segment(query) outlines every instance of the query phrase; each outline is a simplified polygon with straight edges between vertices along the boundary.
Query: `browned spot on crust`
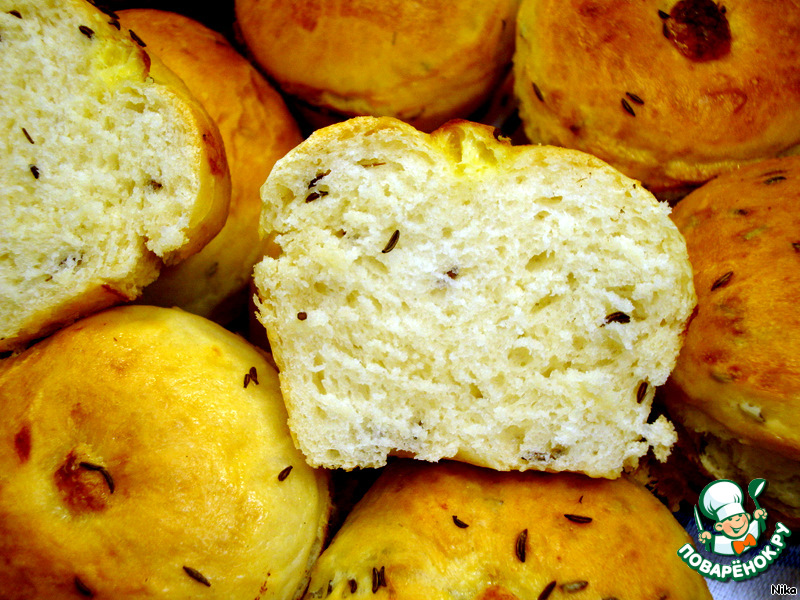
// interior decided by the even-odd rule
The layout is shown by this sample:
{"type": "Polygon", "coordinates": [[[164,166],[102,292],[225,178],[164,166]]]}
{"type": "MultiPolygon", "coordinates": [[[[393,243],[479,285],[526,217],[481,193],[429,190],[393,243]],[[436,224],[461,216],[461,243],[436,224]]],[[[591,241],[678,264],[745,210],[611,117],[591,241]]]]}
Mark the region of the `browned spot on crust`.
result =
{"type": "Polygon", "coordinates": [[[578,11],[581,16],[592,18],[603,18],[611,9],[608,3],[597,2],[593,0],[585,2],[578,7],[578,11]]]}
{"type": "Polygon", "coordinates": [[[108,284],[103,284],[102,287],[107,293],[113,296],[120,301],[125,302],[133,299],[126,294],[119,290],[108,284]]]}
{"type": "MultiPolygon", "coordinates": [[[[258,593],[254,600],[261,600],[263,594],[267,592],[268,588],[268,579],[261,584],[261,585],[258,591],[258,593]]],[[[266,574],[269,578],[270,573],[266,574]]]]}
{"type": "Polygon", "coordinates": [[[69,454],[64,462],[57,470],[54,475],[55,483],[61,494],[62,500],[67,507],[74,513],[97,512],[105,508],[108,500],[109,490],[106,482],[100,473],[80,467],[82,460],[73,450],[69,454]]]}
{"type": "Polygon", "coordinates": [[[669,18],[665,20],[665,33],[682,55],[694,61],[705,61],[719,59],[730,52],[731,40],[731,32],[724,10],[716,3],[711,0],[681,0],[675,4],[670,12],[669,18]]]}
{"type": "Polygon", "coordinates": [[[215,176],[223,176],[226,172],[226,165],[224,153],[216,137],[209,132],[205,132],[202,136],[202,139],[206,146],[208,155],[208,160],[211,173],[215,176]]]}
{"type": "Polygon", "coordinates": [[[692,322],[697,316],[699,312],[699,306],[695,305],[689,317],[685,323],[681,334],[684,338],[686,336],[689,328],[692,322]]]}
{"type": "Polygon", "coordinates": [[[476,598],[476,600],[518,600],[518,596],[517,596],[501,586],[496,585],[492,585],[484,590],[481,595],[476,598]]]}
{"type": "Polygon", "coordinates": [[[315,30],[317,26],[319,12],[320,8],[314,0],[305,2],[295,3],[296,6],[291,18],[301,27],[307,31],[311,32],[315,30]]]}
{"type": "Polygon", "coordinates": [[[149,54],[145,51],[141,49],[141,54],[144,67],[144,73],[145,77],[149,76],[150,72],[151,64],[151,58],[149,54]]]}
{"type": "Polygon", "coordinates": [[[31,433],[29,425],[24,425],[14,437],[14,447],[19,458],[22,463],[26,462],[30,458],[31,442],[31,433]]]}
{"type": "Polygon", "coordinates": [[[747,105],[748,99],[748,94],[744,90],[736,88],[729,88],[718,90],[705,94],[716,111],[729,113],[730,114],[735,114],[739,112],[747,105]]]}
{"type": "Polygon", "coordinates": [[[722,350],[712,350],[703,354],[701,359],[705,364],[710,365],[715,365],[719,363],[725,363],[728,359],[728,353],[722,350]]]}

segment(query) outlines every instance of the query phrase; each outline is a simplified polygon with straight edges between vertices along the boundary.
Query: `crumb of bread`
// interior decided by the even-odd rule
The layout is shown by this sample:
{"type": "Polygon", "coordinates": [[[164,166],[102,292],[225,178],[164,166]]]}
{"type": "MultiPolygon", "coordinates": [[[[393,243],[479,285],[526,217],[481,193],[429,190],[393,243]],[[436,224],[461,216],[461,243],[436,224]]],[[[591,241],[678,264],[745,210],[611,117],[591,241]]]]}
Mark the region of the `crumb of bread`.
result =
{"type": "Polygon", "coordinates": [[[676,438],[673,427],[662,417],[648,424],[652,394],[672,370],[695,298],[684,241],[668,217],[669,209],[636,183],[587,154],[547,147],[514,147],[496,140],[489,129],[462,122],[450,124],[428,136],[392,120],[361,118],[320,131],[277,164],[262,191],[265,221],[279,231],[280,257],[264,259],[254,271],[260,297],[260,319],[265,324],[281,374],[293,434],[312,465],[349,468],[382,466],[391,453],[432,461],[449,457],[499,469],[573,470],[613,478],[651,448],[663,458],[676,438]]]}
{"type": "Polygon", "coordinates": [[[200,153],[196,125],[180,95],[152,81],[149,56],[112,17],[87,4],[52,0],[12,2],[1,0],[0,16],[4,69],[0,84],[0,128],[0,151],[5,161],[0,176],[0,323],[0,340],[10,338],[63,310],[68,321],[71,305],[100,306],[103,300],[86,298],[102,286],[109,295],[130,300],[157,275],[162,263],[184,249],[197,216],[200,153]]]}

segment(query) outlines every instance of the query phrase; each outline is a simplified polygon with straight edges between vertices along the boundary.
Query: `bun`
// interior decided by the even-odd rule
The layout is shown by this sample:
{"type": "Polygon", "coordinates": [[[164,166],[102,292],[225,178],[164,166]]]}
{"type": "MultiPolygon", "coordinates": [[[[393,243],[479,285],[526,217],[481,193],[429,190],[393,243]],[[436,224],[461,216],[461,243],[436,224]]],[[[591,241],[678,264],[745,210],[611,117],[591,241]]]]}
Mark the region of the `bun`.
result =
{"type": "Polygon", "coordinates": [[[278,0],[236,0],[235,7],[238,30],[253,58],[285,92],[298,101],[314,127],[357,115],[381,115],[397,117],[421,129],[431,130],[452,118],[468,116],[485,102],[510,67],[514,41],[513,25],[519,0],[414,3],[401,0],[380,3],[361,1],[345,3],[309,1],[285,2],[278,0]]]}
{"type": "Polygon", "coordinates": [[[81,0],[22,0],[5,4],[0,13],[4,54],[4,75],[0,84],[0,96],[4,99],[0,115],[6,135],[3,156],[6,164],[0,176],[0,219],[6,232],[0,243],[0,351],[18,349],[69,321],[107,306],[137,298],[143,286],[155,279],[163,263],[176,263],[197,251],[223,227],[230,191],[229,171],[218,129],[181,81],[146,51],[114,17],[81,0]]]}
{"type": "Polygon", "coordinates": [[[281,254],[257,264],[254,277],[260,294],[260,314],[277,361],[293,434],[311,465],[348,468],[382,466],[389,454],[411,455],[428,461],[451,458],[500,469],[580,470],[594,476],[616,477],[653,446],[662,458],[675,438],[672,428],[663,418],[647,424],[654,387],[664,382],[673,366],[694,301],[691,274],[683,240],[668,216],[669,209],[634,182],[589,155],[552,147],[515,147],[494,138],[490,127],[455,121],[428,135],[394,119],[361,117],[316,132],[277,163],[262,190],[264,226],[276,228],[281,254]]]}
{"type": "Polygon", "coordinates": [[[143,598],[288,599],[302,594],[310,566],[320,553],[329,511],[327,474],[310,469],[291,442],[276,374],[261,353],[235,335],[202,318],[176,309],[129,306],[110,309],[74,323],[16,356],[0,361],[0,402],[5,409],[0,432],[0,585],[4,600],[99,598],[143,598]]]}
{"type": "Polygon", "coordinates": [[[577,0],[523,0],[519,13],[514,68],[521,117],[530,141],[561,145],[590,152],[638,180],[658,195],[677,197],[719,174],[746,163],[795,151],[800,141],[800,88],[785,83],[800,78],[796,49],[800,31],[800,12],[794,2],[764,0],[717,3],[707,0],[680,0],[669,9],[660,2],[626,3],[609,0],[587,3],[577,0]]]}
{"type": "Polygon", "coordinates": [[[611,481],[572,474],[502,473],[458,463],[429,464],[398,462],[389,466],[352,512],[313,568],[307,598],[343,598],[384,588],[390,597],[398,599],[426,598],[432,600],[451,598],[495,600],[577,597],[647,600],[666,597],[698,600],[711,598],[703,577],[686,566],[676,552],[691,539],[668,510],[643,487],[624,478],[611,481]]]}
{"type": "Polygon", "coordinates": [[[800,284],[796,276],[800,251],[797,224],[800,217],[800,156],[764,161],[718,177],[678,202],[673,217],[686,239],[697,289],[698,307],[665,394],[668,410],[685,428],[696,459],[710,476],[746,482],[755,477],[766,478],[771,484],[762,499],[765,506],[785,515],[785,522],[800,525],[800,433],[795,425],[800,421],[800,404],[794,400],[800,392],[800,318],[797,312],[800,284]]]}
{"type": "Polygon", "coordinates": [[[281,97],[248,61],[231,46],[222,35],[187,17],[174,13],[150,9],[132,9],[118,12],[122,25],[132,29],[147,43],[147,48],[183,79],[220,128],[230,166],[232,189],[228,218],[221,232],[199,252],[186,260],[162,271],[157,281],[146,288],[140,302],[147,304],[178,307],[225,323],[247,305],[247,294],[243,293],[251,278],[253,265],[267,252],[272,251],[268,238],[259,239],[258,224],[261,206],[259,191],[275,161],[302,140],[299,129],[281,97]]]}

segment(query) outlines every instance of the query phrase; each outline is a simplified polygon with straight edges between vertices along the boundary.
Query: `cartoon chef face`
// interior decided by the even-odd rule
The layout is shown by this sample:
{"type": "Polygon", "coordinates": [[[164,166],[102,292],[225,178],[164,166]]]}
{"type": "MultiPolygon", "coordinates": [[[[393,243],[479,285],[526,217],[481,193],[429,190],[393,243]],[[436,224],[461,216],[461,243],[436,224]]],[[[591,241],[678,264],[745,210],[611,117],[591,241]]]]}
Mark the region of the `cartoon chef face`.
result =
{"type": "Polygon", "coordinates": [[[743,507],[744,494],[740,486],[731,480],[718,480],[705,487],[700,497],[700,508],[707,517],[715,521],[714,530],[730,538],[737,538],[742,536],[747,530],[751,519],[743,507]]]}
{"type": "Polygon", "coordinates": [[[747,530],[748,530],[751,519],[749,515],[745,513],[738,514],[732,515],[714,524],[714,529],[732,539],[736,539],[744,535],[747,530]]]}

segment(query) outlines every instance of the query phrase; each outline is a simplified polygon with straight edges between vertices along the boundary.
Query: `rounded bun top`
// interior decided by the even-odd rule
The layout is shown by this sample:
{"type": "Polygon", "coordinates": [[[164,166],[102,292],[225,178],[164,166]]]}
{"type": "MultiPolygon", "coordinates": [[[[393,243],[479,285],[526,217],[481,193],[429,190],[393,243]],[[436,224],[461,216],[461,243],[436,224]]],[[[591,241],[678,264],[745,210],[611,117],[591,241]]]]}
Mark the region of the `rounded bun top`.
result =
{"type": "Polygon", "coordinates": [[[737,438],[800,459],[800,435],[795,424],[800,422],[800,318],[797,310],[800,282],[796,275],[800,264],[800,236],[796,227],[800,217],[800,157],[790,157],[757,163],[718,177],[678,202],[672,216],[685,238],[693,268],[698,301],[697,313],[691,322],[671,381],[686,395],[676,406],[686,403],[725,426],[737,438]]]}
{"type": "Polygon", "coordinates": [[[518,0],[473,0],[455,3],[439,0],[424,3],[395,0],[377,3],[364,0],[341,2],[302,0],[288,2],[281,0],[236,0],[237,25],[248,48],[254,58],[284,91],[306,104],[344,116],[361,115],[392,115],[423,129],[431,130],[451,118],[468,116],[486,99],[509,67],[513,50],[513,32],[518,0]]]}
{"type": "Polygon", "coordinates": [[[326,475],[309,468],[291,442],[275,371],[262,354],[237,336],[200,317],[174,309],[128,306],[97,313],[64,329],[22,353],[0,362],[0,401],[5,409],[0,431],[0,554],[15,567],[0,569],[0,590],[15,592],[5,598],[75,598],[86,590],[100,598],[186,598],[198,595],[221,599],[288,598],[302,592],[308,568],[319,552],[330,508],[326,475]]]}
{"type": "Polygon", "coordinates": [[[410,461],[398,461],[390,465],[349,516],[315,566],[306,598],[344,598],[385,588],[390,598],[431,599],[460,598],[494,600],[579,597],[649,600],[656,598],[711,599],[702,576],[686,566],[676,552],[691,539],[672,515],[647,489],[626,479],[592,479],[577,474],[504,473],[447,461],[435,465],[410,461]]]}
{"type": "Polygon", "coordinates": [[[516,90],[526,131],[531,140],[579,148],[601,157],[658,193],[695,186],[740,164],[781,155],[800,143],[800,69],[796,49],[800,31],[800,14],[794,1],[753,0],[716,3],[711,0],[627,3],[610,0],[524,0],[519,13],[515,62],[516,90]]]}

